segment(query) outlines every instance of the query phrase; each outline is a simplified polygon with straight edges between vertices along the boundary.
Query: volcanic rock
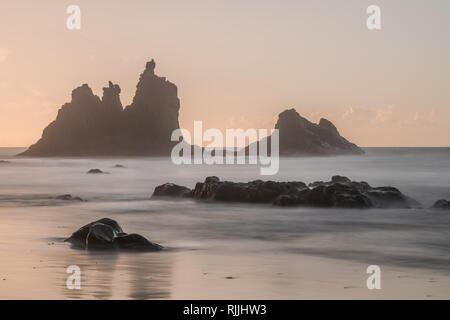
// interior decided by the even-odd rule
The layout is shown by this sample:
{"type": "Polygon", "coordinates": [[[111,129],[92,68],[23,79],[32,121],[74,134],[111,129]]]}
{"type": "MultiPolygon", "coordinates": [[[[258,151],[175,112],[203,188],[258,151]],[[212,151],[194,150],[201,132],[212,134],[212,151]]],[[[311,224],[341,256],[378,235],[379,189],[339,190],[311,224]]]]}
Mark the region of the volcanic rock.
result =
{"type": "Polygon", "coordinates": [[[397,189],[393,187],[379,187],[373,188],[366,182],[356,182],[342,176],[335,176],[328,182],[313,182],[308,187],[305,183],[297,181],[285,182],[280,182],[256,180],[245,183],[224,181],[215,176],[206,177],[205,182],[198,182],[193,190],[177,185],[169,183],[156,187],[153,196],[163,195],[177,197],[191,197],[195,199],[229,202],[270,203],[279,206],[301,206],[324,207],[355,208],[413,208],[420,207],[419,203],[413,199],[403,194],[397,189]]]}
{"type": "Polygon", "coordinates": [[[179,128],[178,117],[180,105],[177,95],[177,87],[172,83],[154,74],[155,64],[153,60],[147,63],[146,68],[140,77],[132,104],[123,109],[120,99],[121,88],[110,81],[107,87],[103,88],[103,95],[101,99],[93,93],[90,87],[86,83],[72,91],[72,101],[64,104],[58,112],[57,118],[44,129],[41,139],[20,155],[27,156],[57,157],[62,156],[138,156],[142,155],[157,156],[168,156],[175,142],[171,142],[172,131],[179,128]]]}
{"type": "Polygon", "coordinates": [[[114,220],[108,218],[104,218],[97,221],[92,222],[82,227],[76,231],[68,238],[63,241],[71,243],[75,247],[83,249],[98,250],[118,250],[141,251],[158,251],[164,248],[158,244],[151,242],[141,235],[135,234],[125,234],[119,224],[114,220]]]}
{"type": "MultiPolygon", "coordinates": [[[[299,115],[295,109],[289,109],[280,113],[275,128],[279,130],[279,154],[286,156],[320,156],[333,155],[356,154],[364,154],[363,150],[355,144],[350,142],[340,135],[336,127],[328,120],[323,118],[316,124],[309,121],[305,118],[299,115]]],[[[270,135],[267,139],[267,145],[271,147],[270,135]]]]}
{"type": "Polygon", "coordinates": [[[192,196],[192,190],[186,187],[177,185],[172,183],[167,183],[156,187],[154,191],[153,196],[163,196],[182,197],[188,197],[192,196]]]}

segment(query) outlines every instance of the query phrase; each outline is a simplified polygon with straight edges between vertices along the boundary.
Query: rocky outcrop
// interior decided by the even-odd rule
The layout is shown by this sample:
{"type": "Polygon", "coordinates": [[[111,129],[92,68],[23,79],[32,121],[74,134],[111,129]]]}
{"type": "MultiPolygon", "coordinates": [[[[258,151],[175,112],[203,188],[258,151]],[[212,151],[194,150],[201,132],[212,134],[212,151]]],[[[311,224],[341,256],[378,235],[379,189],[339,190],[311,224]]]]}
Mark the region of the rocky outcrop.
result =
{"type": "Polygon", "coordinates": [[[78,201],[82,202],[85,201],[81,198],[76,196],[75,197],[70,194],[63,194],[65,195],[60,195],[56,197],[57,200],[72,201],[78,201]]]}
{"type": "Polygon", "coordinates": [[[119,224],[114,220],[108,218],[104,218],[97,221],[92,222],[82,227],[73,233],[69,238],[63,241],[71,243],[76,248],[95,250],[117,250],[140,251],[158,251],[164,249],[161,245],[151,242],[141,235],[135,234],[125,234],[119,224]]]}
{"type": "Polygon", "coordinates": [[[109,172],[105,172],[101,170],[96,168],[97,169],[91,169],[86,173],[89,174],[106,174],[109,172]]]}
{"type": "MultiPolygon", "coordinates": [[[[322,118],[317,125],[309,121],[305,118],[299,115],[295,109],[289,109],[280,113],[275,128],[279,130],[279,154],[286,156],[318,156],[333,155],[356,154],[364,154],[363,150],[355,144],[350,142],[340,135],[336,127],[329,120],[322,118]]],[[[270,135],[267,139],[267,145],[270,146],[270,135]]]]}
{"type": "Polygon", "coordinates": [[[335,176],[328,182],[321,181],[311,183],[308,187],[305,183],[296,181],[286,182],[278,182],[257,180],[245,183],[222,181],[216,176],[206,177],[205,182],[198,182],[193,190],[173,184],[166,184],[156,187],[153,196],[191,197],[195,199],[232,202],[265,203],[271,203],[278,206],[301,206],[324,207],[355,208],[411,208],[420,207],[419,203],[413,199],[403,194],[397,189],[393,187],[372,187],[366,182],[357,182],[341,176],[335,176]],[[180,189],[183,192],[175,192],[180,189]],[[164,190],[174,190],[164,192],[164,190]]]}
{"type": "Polygon", "coordinates": [[[220,181],[218,177],[213,176],[211,177],[207,177],[203,183],[197,183],[193,191],[193,197],[197,199],[204,199],[222,201],[247,202],[258,203],[270,203],[278,196],[282,194],[293,194],[302,190],[307,187],[303,182],[280,182],[256,180],[246,183],[238,183],[226,181],[220,181]]]}
{"type": "Polygon", "coordinates": [[[156,187],[153,194],[155,196],[162,196],[181,197],[190,197],[192,196],[192,192],[189,188],[171,183],[167,183],[156,187]]]}
{"type": "Polygon", "coordinates": [[[386,187],[372,187],[365,181],[358,182],[352,181],[346,177],[340,176],[333,176],[330,182],[326,182],[318,181],[308,184],[312,187],[309,202],[314,205],[321,206],[327,206],[344,207],[371,208],[369,207],[382,208],[414,208],[422,206],[418,202],[402,193],[396,188],[388,186],[386,187]]]}
{"type": "Polygon", "coordinates": [[[445,209],[450,210],[450,201],[444,199],[440,199],[435,202],[431,208],[434,209],[445,209]]]}
{"type": "Polygon", "coordinates": [[[116,84],[109,82],[108,87],[103,88],[103,95],[101,99],[93,93],[90,87],[85,84],[73,90],[71,102],[64,104],[58,112],[57,118],[44,129],[41,139],[20,155],[25,156],[137,156],[144,155],[165,156],[169,155],[174,143],[170,140],[172,131],[179,128],[178,117],[180,105],[177,95],[177,87],[163,77],[155,75],[155,64],[153,60],[147,63],[146,68],[140,77],[132,104],[123,109],[120,99],[121,88],[116,84]]]}

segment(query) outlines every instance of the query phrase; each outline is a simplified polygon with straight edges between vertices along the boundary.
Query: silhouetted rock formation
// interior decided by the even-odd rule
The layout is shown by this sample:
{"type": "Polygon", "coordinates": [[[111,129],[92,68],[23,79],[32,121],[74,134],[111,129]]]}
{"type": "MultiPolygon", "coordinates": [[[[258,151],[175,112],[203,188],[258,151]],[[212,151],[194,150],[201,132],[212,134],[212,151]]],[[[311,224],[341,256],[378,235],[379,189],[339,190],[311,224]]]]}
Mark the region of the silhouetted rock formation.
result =
{"type": "Polygon", "coordinates": [[[305,183],[296,181],[286,182],[280,182],[256,180],[246,183],[241,183],[222,181],[216,176],[206,177],[204,183],[198,182],[193,190],[178,185],[167,183],[161,186],[156,187],[153,196],[160,196],[189,197],[197,199],[233,202],[264,203],[270,203],[280,206],[300,206],[354,208],[412,208],[421,207],[418,202],[406,196],[394,187],[372,187],[366,182],[357,182],[341,176],[334,176],[330,182],[313,182],[308,187],[305,183]]]}
{"type": "Polygon", "coordinates": [[[59,111],[56,119],[45,128],[41,139],[22,154],[24,156],[141,156],[149,155],[156,156],[169,156],[172,148],[175,143],[170,140],[172,131],[179,128],[178,116],[180,105],[177,95],[177,87],[163,77],[159,77],[154,73],[155,63],[153,60],[147,63],[146,68],[140,77],[132,104],[123,110],[119,95],[121,90],[119,86],[110,82],[107,88],[103,88],[102,99],[95,95],[86,83],[72,91],[72,101],[63,105],[59,111]]]}
{"type": "Polygon", "coordinates": [[[89,174],[106,174],[109,172],[103,172],[102,170],[98,169],[91,169],[86,173],[89,174]]]}
{"type": "Polygon", "coordinates": [[[449,210],[450,208],[450,201],[443,199],[436,201],[431,208],[434,209],[445,209],[449,210]]]}
{"type": "MultiPolygon", "coordinates": [[[[287,156],[304,155],[308,156],[313,155],[331,155],[354,154],[364,154],[363,150],[355,144],[350,142],[340,135],[335,126],[329,121],[323,118],[319,120],[319,124],[315,124],[300,116],[295,109],[289,109],[280,113],[275,128],[279,130],[279,154],[287,156]]],[[[268,140],[268,146],[270,146],[270,141],[271,137],[269,135],[268,140]]]]}
{"type": "Polygon", "coordinates": [[[73,197],[72,195],[68,194],[63,194],[65,195],[60,195],[56,197],[57,200],[72,201],[85,201],[82,198],[78,197],[73,197]]]}
{"type": "Polygon", "coordinates": [[[136,234],[125,234],[119,224],[114,220],[108,218],[104,218],[97,221],[92,222],[82,227],[72,234],[69,238],[63,241],[71,243],[75,247],[84,249],[107,250],[149,251],[158,251],[164,248],[158,244],[150,242],[143,236],[136,234]]]}

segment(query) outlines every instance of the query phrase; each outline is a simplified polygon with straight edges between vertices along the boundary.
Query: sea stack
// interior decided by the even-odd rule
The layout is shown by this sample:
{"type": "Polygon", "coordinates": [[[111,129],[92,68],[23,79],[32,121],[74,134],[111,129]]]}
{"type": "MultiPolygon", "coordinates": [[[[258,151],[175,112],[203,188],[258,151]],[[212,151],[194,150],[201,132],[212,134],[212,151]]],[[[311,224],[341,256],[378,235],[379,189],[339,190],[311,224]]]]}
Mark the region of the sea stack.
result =
{"type": "Polygon", "coordinates": [[[363,150],[355,144],[350,142],[340,135],[333,123],[326,119],[322,118],[318,124],[312,123],[302,116],[294,109],[289,109],[280,113],[275,128],[279,130],[279,151],[280,155],[289,156],[320,156],[333,155],[356,154],[364,154],[363,150]]]}
{"type": "Polygon", "coordinates": [[[177,87],[166,79],[155,74],[155,61],[147,62],[146,67],[139,80],[132,104],[123,108],[120,99],[120,86],[111,82],[103,90],[103,95],[101,99],[93,93],[90,87],[86,83],[72,91],[72,101],[64,104],[58,112],[57,118],[44,129],[41,139],[20,155],[25,156],[51,157],[68,156],[169,156],[174,143],[170,139],[172,131],[179,128],[178,118],[180,103],[177,94],[177,87]]]}

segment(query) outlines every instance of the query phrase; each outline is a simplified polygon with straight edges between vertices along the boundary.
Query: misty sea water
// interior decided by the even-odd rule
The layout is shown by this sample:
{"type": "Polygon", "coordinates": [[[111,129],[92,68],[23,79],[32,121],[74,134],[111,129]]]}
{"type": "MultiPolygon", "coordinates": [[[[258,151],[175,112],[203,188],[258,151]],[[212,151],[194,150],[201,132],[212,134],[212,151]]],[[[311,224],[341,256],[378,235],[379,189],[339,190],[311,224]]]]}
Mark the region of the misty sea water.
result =
{"type": "Polygon", "coordinates": [[[360,156],[281,158],[279,174],[272,176],[260,176],[259,167],[247,165],[190,165],[176,166],[167,158],[24,158],[13,157],[20,149],[0,148],[0,159],[9,161],[0,164],[0,298],[137,298],[141,299],[162,298],[282,298],[286,299],[317,298],[426,298],[450,298],[450,212],[445,210],[430,210],[430,206],[438,199],[450,199],[450,148],[366,148],[366,155],[360,156]],[[358,181],[366,181],[373,186],[393,186],[422,204],[423,209],[350,209],[282,208],[265,205],[201,202],[190,200],[150,199],[156,185],[171,182],[190,187],[214,174],[222,180],[238,181],[263,180],[312,182],[318,180],[328,181],[336,173],[358,181]],[[103,217],[109,217],[118,221],[126,232],[139,233],[167,248],[163,252],[147,253],[99,253],[73,249],[62,240],[84,224],[103,217]],[[375,293],[366,288],[366,267],[373,264],[379,265],[383,273],[383,289],[375,293]],[[69,290],[66,286],[66,267],[73,264],[81,266],[82,276],[82,290],[69,290]],[[62,193],[84,198],[85,202],[55,200],[62,193]],[[93,167],[110,173],[102,175],[85,174],[93,167]],[[119,163],[125,168],[115,168],[119,163]]]}

